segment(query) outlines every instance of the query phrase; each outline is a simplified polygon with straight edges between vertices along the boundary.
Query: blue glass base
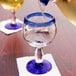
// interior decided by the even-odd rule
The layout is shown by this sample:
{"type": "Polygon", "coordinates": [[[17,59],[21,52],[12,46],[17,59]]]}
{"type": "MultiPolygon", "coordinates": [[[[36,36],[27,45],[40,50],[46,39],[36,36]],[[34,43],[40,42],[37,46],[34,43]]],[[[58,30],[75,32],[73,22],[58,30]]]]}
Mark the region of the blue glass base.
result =
{"type": "Polygon", "coordinates": [[[16,30],[22,27],[22,24],[17,22],[18,23],[14,24],[9,23],[5,25],[5,28],[9,30],[16,30]]]}
{"type": "Polygon", "coordinates": [[[46,60],[42,60],[44,61],[41,63],[36,63],[35,60],[31,60],[30,63],[29,61],[26,67],[28,71],[34,74],[44,74],[48,72],[52,69],[52,64],[46,60]]]}
{"type": "Polygon", "coordinates": [[[41,0],[39,1],[45,5],[47,5],[50,0],[41,0]]]}

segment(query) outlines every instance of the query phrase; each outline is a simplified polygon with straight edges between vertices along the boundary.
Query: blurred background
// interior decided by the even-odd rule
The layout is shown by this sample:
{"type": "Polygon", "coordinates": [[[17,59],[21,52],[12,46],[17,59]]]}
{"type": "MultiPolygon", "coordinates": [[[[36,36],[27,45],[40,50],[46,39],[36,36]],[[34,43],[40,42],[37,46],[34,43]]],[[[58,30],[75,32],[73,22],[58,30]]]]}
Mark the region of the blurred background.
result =
{"type": "Polygon", "coordinates": [[[72,23],[76,26],[76,0],[56,0],[56,3],[62,12],[71,22],[72,23]]]}

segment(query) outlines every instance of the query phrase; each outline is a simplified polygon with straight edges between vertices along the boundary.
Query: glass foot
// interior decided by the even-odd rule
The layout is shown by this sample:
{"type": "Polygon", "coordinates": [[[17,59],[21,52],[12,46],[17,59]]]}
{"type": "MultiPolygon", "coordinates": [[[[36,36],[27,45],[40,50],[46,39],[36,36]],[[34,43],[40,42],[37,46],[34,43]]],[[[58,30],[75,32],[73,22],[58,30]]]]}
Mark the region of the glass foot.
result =
{"type": "Polygon", "coordinates": [[[16,30],[22,27],[22,25],[23,24],[19,23],[14,24],[16,25],[9,23],[5,25],[5,28],[9,30],[16,30]]]}
{"type": "Polygon", "coordinates": [[[36,63],[35,60],[30,60],[32,61],[29,61],[26,67],[28,71],[34,74],[44,74],[48,72],[52,69],[52,64],[46,60],[42,60],[44,61],[41,63],[36,63]]]}

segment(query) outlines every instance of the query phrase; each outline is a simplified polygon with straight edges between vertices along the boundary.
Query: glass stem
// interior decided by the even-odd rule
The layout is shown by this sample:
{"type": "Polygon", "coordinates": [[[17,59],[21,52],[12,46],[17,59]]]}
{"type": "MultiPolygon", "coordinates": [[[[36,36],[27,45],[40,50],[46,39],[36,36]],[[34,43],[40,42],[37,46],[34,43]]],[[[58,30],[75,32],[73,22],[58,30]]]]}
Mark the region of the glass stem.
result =
{"type": "Polygon", "coordinates": [[[36,48],[35,52],[35,56],[36,60],[35,58],[37,64],[38,63],[42,63],[43,61],[43,56],[42,58],[43,54],[43,49],[41,48],[36,48]]]}
{"type": "Polygon", "coordinates": [[[13,10],[12,12],[11,10],[12,16],[11,24],[13,25],[16,25],[16,21],[15,10],[13,10]]]}
{"type": "Polygon", "coordinates": [[[43,21],[45,21],[45,17],[44,12],[45,14],[45,8],[46,6],[41,3],[40,0],[38,0],[38,3],[42,13],[43,17],[43,21]]]}

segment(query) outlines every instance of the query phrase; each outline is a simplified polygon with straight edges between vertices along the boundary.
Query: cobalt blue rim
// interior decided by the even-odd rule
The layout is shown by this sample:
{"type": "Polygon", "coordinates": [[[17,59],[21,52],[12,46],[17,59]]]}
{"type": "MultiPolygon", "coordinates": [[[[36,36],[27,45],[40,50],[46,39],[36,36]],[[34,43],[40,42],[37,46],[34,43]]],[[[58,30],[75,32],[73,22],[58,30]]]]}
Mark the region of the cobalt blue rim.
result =
{"type": "Polygon", "coordinates": [[[55,19],[51,14],[45,13],[43,14],[47,17],[50,18],[50,21],[46,22],[38,23],[28,20],[29,18],[37,16],[43,16],[41,12],[34,12],[36,13],[32,13],[28,15],[24,18],[24,23],[29,26],[34,27],[45,27],[50,26],[55,23],[55,19]]]}

